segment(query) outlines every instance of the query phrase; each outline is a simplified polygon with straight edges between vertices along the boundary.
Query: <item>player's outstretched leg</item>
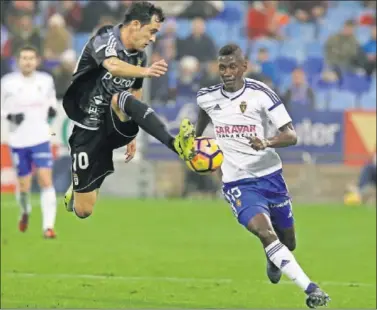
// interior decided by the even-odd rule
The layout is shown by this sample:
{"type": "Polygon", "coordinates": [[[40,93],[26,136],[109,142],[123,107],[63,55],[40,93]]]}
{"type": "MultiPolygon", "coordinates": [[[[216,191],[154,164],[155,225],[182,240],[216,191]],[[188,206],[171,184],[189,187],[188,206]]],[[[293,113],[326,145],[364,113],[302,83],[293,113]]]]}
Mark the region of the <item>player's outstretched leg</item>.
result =
{"type": "Polygon", "coordinates": [[[195,131],[194,127],[188,119],[184,119],[181,124],[179,134],[175,137],[171,136],[164,124],[155,113],[153,109],[146,104],[138,100],[128,92],[123,92],[113,96],[111,104],[112,109],[121,121],[125,121],[131,117],[141,128],[164,144],[173,151],[177,153],[182,160],[191,160],[195,155],[195,149],[194,145],[195,137],[195,131]]]}
{"type": "MultiPolygon", "coordinates": [[[[294,225],[292,223],[292,226],[287,228],[281,229],[273,225],[273,227],[278,237],[278,238],[281,242],[283,244],[292,252],[295,250],[296,246],[296,241],[294,225]]],[[[276,284],[280,281],[282,274],[281,270],[270,260],[267,255],[267,275],[271,282],[271,283],[276,284]]]]}
{"type": "Polygon", "coordinates": [[[304,272],[295,259],[295,258],[289,249],[282,243],[281,243],[272,226],[269,216],[264,213],[258,213],[247,223],[247,229],[258,237],[261,241],[267,255],[268,259],[288,277],[298,285],[307,295],[306,303],[308,307],[313,308],[326,305],[330,299],[328,295],[319,288],[316,284],[312,282],[304,272]]]}

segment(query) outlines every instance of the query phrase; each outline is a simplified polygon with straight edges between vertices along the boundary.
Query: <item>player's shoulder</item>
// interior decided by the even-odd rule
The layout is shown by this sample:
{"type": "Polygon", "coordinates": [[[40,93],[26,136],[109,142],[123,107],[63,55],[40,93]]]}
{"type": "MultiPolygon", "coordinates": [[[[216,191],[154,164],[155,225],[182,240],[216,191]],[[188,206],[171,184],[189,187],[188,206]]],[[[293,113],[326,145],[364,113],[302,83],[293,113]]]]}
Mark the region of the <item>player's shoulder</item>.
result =
{"type": "Polygon", "coordinates": [[[260,81],[248,78],[246,78],[245,81],[245,85],[246,89],[248,89],[252,92],[253,96],[259,98],[260,100],[264,102],[266,101],[279,102],[280,100],[279,96],[277,95],[273,89],[272,89],[266,84],[260,81]]]}
{"type": "Polygon", "coordinates": [[[197,100],[198,104],[215,101],[216,100],[221,96],[218,95],[221,95],[221,89],[223,85],[221,82],[220,84],[212,85],[214,86],[200,88],[198,92],[197,93],[197,100]]]}
{"type": "Polygon", "coordinates": [[[37,78],[40,80],[47,81],[53,81],[53,78],[51,74],[47,72],[43,71],[36,71],[35,73],[37,78]]]}
{"type": "Polygon", "coordinates": [[[21,74],[18,72],[11,72],[6,74],[1,78],[1,80],[2,84],[9,83],[11,83],[21,78],[21,74]]]}

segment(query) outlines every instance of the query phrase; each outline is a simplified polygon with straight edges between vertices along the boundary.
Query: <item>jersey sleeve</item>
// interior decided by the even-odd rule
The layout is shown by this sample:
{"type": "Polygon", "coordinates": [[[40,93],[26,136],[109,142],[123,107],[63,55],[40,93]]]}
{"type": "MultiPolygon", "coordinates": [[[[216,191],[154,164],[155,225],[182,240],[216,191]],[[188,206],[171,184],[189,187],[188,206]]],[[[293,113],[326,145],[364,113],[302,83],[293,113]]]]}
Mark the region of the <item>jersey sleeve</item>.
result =
{"type": "Polygon", "coordinates": [[[10,113],[9,108],[9,106],[7,98],[7,93],[6,88],[7,90],[7,85],[6,81],[7,77],[3,77],[1,80],[1,118],[4,119],[5,119],[8,114],[10,113]]]}
{"type": "Polygon", "coordinates": [[[267,115],[273,124],[278,129],[292,121],[292,120],[279,96],[272,90],[268,88],[259,91],[259,101],[267,115]]]}
{"type": "Polygon", "coordinates": [[[112,33],[101,33],[103,34],[98,34],[91,39],[92,40],[91,45],[91,54],[98,66],[102,64],[105,59],[112,57],[118,57],[117,51],[116,49],[117,41],[115,37],[112,33]]]}
{"type": "MultiPolygon", "coordinates": [[[[138,90],[142,88],[143,84],[143,78],[137,78],[135,81],[135,82],[132,87],[132,89],[138,90]]],[[[142,67],[146,67],[147,65],[147,58],[145,54],[144,52],[142,61],[140,65],[142,67]]]]}

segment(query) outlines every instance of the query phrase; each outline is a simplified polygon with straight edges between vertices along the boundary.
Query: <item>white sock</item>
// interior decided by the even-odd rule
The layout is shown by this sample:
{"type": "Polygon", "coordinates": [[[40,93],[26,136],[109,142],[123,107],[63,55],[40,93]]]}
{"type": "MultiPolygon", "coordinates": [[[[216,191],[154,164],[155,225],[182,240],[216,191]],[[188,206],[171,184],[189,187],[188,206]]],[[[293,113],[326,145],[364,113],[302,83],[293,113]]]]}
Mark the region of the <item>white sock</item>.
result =
{"type": "Polygon", "coordinates": [[[305,291],[308,287],[311,282],[308,277],[301,268],[295,259],[293,255],[286,246],[282,244],[278,239],[265,248],[268,257],[282,272],[284,274],[297,284],[301,288],[305,291]]]}
{"type": "Polygon", "coordinates": [[[32,209],[30,201],[30,196],[29,192],[19,192],[19,193],[17,196],[21,210],[22,215],[24,213],[30,214],[32,209]]]}
{"type": "Polygon", "coordinates": [[[55,224],[56,212],[57,207],[56,206],[57,203],[55,189],[52,187],[48,188],[41,189],[41,203],[43,230],[49,229],[53,229],[55,224]]]}

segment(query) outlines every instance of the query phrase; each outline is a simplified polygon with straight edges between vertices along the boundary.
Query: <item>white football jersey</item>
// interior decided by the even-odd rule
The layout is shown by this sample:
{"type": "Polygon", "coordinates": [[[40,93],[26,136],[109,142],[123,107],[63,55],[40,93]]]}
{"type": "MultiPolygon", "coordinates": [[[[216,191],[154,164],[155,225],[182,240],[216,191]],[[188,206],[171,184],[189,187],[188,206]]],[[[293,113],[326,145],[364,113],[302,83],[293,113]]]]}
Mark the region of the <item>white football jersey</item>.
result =
{"type": "Polygon", "coordinates": [[[208,114],[212,121],[217,141],[224,154],[224,160],[222,165],[223,179],[224,183],[231,182],[243,179],[261,177],[272,173],[282,168],[282,163],[280,158],[273,148],[268,148],[262,151],[256,151],[252,149],[247,138],[248,137],[255,135],[262,139],[265,138],[266,129],[271,126],[270,121],[277,129],[292,121],[280,99],[273,90],[263,83],[252,79],[246,79],[243,88],[234,93],[228,93],[224,91],[222,84],[217,85],[199,90],[197,98],[198,106],[208,114]]]}
{"type": "Polygon", "coordinates": [[[50,140],[50,131],[48,123],[48,111],[50,106],[56,109],[56,94],[53,79],[51,75],[47,73],[37,71],[29,77],[25,77],[21,72],[15,72],[5,75],[1,80],[1,115],[2,121],[7,122],[5,119],[8,114],[13,114],[24,113],[24,119],[20,125],[16,125],[12,123],[9,124],[9,140],[8,142],[11,147],[18,148],[33,146],[46,142],[50,140]]]}

